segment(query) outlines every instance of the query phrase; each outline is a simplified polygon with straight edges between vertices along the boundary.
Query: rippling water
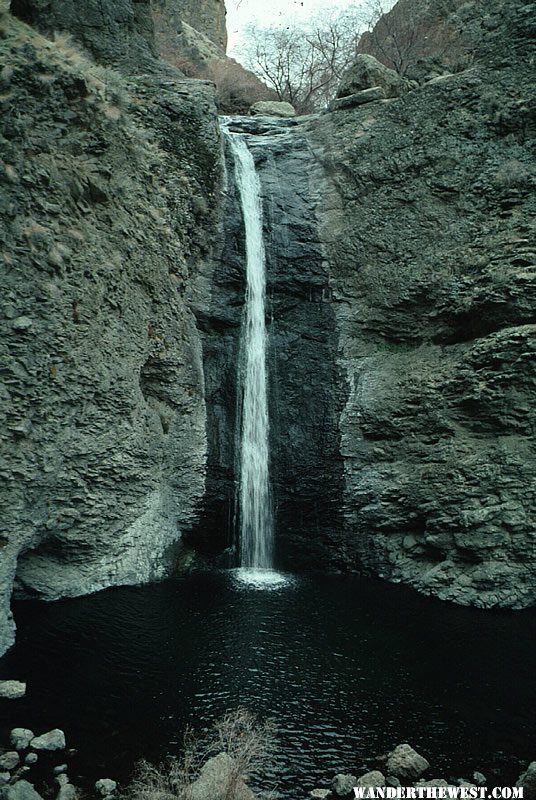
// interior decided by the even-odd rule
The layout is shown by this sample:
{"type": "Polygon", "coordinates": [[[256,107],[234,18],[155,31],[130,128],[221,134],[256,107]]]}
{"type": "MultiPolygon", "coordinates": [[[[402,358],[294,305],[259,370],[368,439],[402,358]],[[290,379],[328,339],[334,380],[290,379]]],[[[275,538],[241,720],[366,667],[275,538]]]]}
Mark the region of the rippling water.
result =
{"type": "Polygon", "coordinates": [[[407,740],[432,762],[430,777],[468,776],[477,768],[501,786],[513,781],[524,762],[534,759],[536,695],[535,616],[532,612],[487,612],[456,607],[416,595],[405,588],[351,577],[275,575],[257,574],[255,580],[241,569],[227,572],[199,574],[153,586],[112,589],[93,596],[51,604],[17,603],[14,610],[19,626],[18,645],[0,663],[0,676],[28,679],[29,689],[24,701],[0,702],[0,732],[3,742],[10,727],[27,725],[38,733],[55,726],[66,730],[69,745],[79,750],[70,773],[88,780],[104,776],[126,779],[135,760],[143,756],[155,760],[179,751],[182,731],[187,723],[202,731],[227,710],[242,705],[278,722],[279,742],[271,773],[263,775],[263,786],[275,784],[283,797],[302,797],[314,786],[326,784],[337,771],[361,772],[376,766],[373,757],[407,740]]]}

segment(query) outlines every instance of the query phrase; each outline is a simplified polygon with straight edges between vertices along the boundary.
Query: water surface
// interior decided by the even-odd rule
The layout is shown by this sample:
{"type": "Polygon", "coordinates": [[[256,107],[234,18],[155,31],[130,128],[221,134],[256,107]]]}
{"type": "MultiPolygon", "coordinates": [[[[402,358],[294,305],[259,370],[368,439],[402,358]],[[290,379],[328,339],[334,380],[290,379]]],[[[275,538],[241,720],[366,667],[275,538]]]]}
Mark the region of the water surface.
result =
{"type": "Polygon", "coordinates": [[[136,758],[157,760],[180,749],[181,735],[187,722],[200,731],[228,710],[242,705],[277,722],[280,736],[271,774],[264,774],[264,786],[276,784],[284,797],[303,797],[312,787],[326,785],[337,771],[361,772],[377,766],[374,757],[407,740],[433,764],[429,777],[468,777],[475,768],[485,773],[494,785],[508,785],[535,754],[535,615],[531,612],[490,612],[461,608],[417,595],[406,588],[348,576],[279,576],[268,582],[262,572],[252,582],[242,570],[193,575],[152,586],[111,589],[92,596],[50,604],[16,603],[14,609],[19,628],[17,645],[0,663],[0,675],[28,680],[27,698],[14,702],[0,701],[0,733],[3,742],[11,726],[28,726],[38,733],[56,726],[66,730],[69,745],[79,750],[70,772],[88,781],[104,776],[126,779],[136,758]]]}

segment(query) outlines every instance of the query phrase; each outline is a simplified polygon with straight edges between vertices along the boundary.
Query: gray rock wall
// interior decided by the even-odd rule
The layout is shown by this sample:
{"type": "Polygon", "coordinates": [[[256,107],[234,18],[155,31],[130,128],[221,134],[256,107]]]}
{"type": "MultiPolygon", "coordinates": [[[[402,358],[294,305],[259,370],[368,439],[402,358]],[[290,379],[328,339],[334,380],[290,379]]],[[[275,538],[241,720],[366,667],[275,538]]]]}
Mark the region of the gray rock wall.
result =
{"type": "Polygon", "coordinates": [[[472,69],[427,84],[403,97],[326,115],[309,125],[310,142],[325,170],[320,226],[328,249],[339,340],[339,363],[347,384],[347,399],[340,421],[341,447],[345,460],[345,504],[347,563],[455,602],[520,607],[534,603],[536,595],[534,412],[536,307],[534,239],[535,223],[534,180],[530,166],[534,144],[533,81],[526,68],[527,16],[522,2],[502,7],[472,69]]]}
{"type": "Polygon", "coordinates": [[[154,0],[154,10],[176,31],[180,30],[181,23],[185,22],[197,31],[210,39],[221,51],[225,52],[227,44],[226,11],[224,0],[154,0]]]}
{"type": "Polygon", "coordinates": [[[52,598],[85,593],[115,584],[137,583],[163,576],[179,558],[181,533],[194,525],[205,486],[206,434],[201,341],[190,306],[204,291],[199,285],[193,292],[191,275],[208,269],[220,178],[219,141],[211,86],[170,77],[168,69],[128,81],[86,59],[64,42],[53,44],[19,21],[8,21],[1,56],[6,59],[0,121],[0,194],[2,287],[1,360],[2,521],[0,572],[0,653],[14,640],[8,604],[14,581],[19,595],[52,598]]]}

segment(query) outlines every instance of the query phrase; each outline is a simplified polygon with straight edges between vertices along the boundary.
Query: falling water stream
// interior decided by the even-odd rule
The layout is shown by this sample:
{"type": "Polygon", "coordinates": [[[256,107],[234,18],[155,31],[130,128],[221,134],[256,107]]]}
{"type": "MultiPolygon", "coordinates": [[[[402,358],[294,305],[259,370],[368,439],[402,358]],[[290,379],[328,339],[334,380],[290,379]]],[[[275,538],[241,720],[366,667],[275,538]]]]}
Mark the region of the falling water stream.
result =
{"type": "Polygon", "coordinates": [[[224,132],[230,144],[234,158],[236,181],[242,209],[246,246],[246,294],[241,336],[242,365],[240,377],[241,398],[239,427],[240,431],[240,473],[239,496],[240,534],[240,566],[249,570],[271,570],[273,565],[273,521],[269,475],[269,425],[266,378],[265,265],[261,187],[254,161],[243,135],[232,133],[224,126],[224,132]]]}

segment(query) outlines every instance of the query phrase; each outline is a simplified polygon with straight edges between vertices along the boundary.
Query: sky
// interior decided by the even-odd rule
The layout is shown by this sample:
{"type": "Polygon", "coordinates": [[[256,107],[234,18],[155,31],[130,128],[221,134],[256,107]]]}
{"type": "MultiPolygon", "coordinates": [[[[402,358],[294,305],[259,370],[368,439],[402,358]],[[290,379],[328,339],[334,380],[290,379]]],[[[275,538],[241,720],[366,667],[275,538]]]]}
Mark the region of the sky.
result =
{"type": "MultiPolygon", "coordinates": [[[[291,19],[306,20],[321,9],[326,8],[332,9],[358,5],[360,0],[226,0],[227,16],[227,26],[229,39],[228,54],[236,57],[236,48],[240,46],[241,37],[244,27],[251,23],[265,26],[291,19]]],[[[386,0],[385,5],[386,9],[392,7],[394,0],[386,0]]]]}

